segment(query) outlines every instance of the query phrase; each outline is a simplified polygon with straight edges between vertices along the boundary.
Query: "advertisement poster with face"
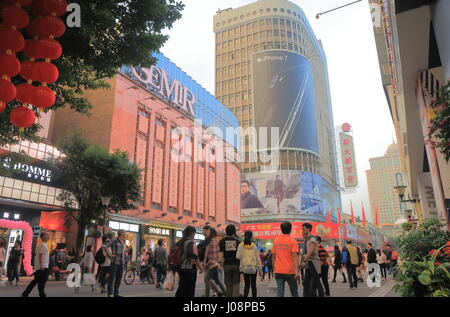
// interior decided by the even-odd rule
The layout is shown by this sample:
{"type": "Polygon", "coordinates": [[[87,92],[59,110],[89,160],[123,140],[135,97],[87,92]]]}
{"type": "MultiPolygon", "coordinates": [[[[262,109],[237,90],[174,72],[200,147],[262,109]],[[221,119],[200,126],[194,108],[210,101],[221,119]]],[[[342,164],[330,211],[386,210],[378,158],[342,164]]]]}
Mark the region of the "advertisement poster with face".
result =
{"type": "Polygon", "coordinates": [[[241,220],[255,222],[273,219],[283,219],[287,218],[308,221],[326,222],[327,212],[330,212],[332,221],[336,222],[337,218],[336,212],[340,204],[339,193],[324,181],[321,176],[312,173],[296,171],[277,171],[272,173],[256,173],[243,175],[241,181],[241,220]]]}

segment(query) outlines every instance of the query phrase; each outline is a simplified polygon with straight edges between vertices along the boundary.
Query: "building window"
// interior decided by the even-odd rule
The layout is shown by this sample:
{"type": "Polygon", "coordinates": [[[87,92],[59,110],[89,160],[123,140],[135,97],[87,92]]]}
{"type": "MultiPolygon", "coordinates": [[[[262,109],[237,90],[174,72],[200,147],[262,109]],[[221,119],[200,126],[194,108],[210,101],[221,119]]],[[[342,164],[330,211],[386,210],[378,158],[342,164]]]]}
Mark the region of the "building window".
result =
{"type": "Polygon", "coordinates": [[[156,203],[152,202],[151,204],[151,208],[159,210],[162,210],[162,208],[161,204],[156,203]]]}
{"type": "Polygon", "coordinates": [[[177,208],[173,207],[169,207],[168,210],[168,212],[173,213],[177,213],[178,212],[177,208]]]}
{"type": "Polygon", "coordinates": [[[158,119],[155,120],[155,123],[160,126],[165,127],[165,123],[158,118],[158,119]]]}
{"type": "Polygon", "coordinates": [[[191,216],[192,215],[191,211],[187,210],[184,210],[183,213],[184,216],[191,216]]]}

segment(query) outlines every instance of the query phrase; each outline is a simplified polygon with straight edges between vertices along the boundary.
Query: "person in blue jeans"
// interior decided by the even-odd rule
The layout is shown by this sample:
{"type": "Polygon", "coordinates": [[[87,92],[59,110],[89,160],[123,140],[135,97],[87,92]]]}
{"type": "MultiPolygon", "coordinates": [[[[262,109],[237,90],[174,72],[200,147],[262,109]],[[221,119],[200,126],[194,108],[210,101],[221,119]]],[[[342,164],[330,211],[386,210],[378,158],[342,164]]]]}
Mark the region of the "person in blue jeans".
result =
{"type": "Polygon", "coordinates": [[[290,222],[282,222],[281,227],[282,235],[275,239],[272,251],[272,263],[274,266],[274,270],[277,287],[277,297],[284,297],[285,283],[289,286],[292,297],[299,297],[298,291],[299,271],[299,250],[297,241],[290,237],[292,226],[290,222]]]}
{"type": "Polygon", "coordinates": [[[108,285],[108,297],[122,297],[119,292],[119,290],[123,274],[124,265],[125,261],[125,248],[126,234],[124,230],[119,230],[117,239],[112,240],[110,243],[104,245],[104,249],[107,255],[111,259],[110,274],[108,285]]]}

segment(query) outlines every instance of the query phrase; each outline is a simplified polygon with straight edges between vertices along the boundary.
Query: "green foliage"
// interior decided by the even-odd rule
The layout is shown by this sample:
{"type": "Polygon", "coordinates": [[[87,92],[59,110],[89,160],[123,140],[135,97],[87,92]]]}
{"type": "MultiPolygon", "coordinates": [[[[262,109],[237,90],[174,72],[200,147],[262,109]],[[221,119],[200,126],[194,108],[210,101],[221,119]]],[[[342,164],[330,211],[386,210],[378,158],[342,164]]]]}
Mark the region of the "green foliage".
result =
{"type": "Polygon", "coordinates": [[[415,230],[403,233],[399,240],[400,250],[403,262],[400,272],[394,278],[400,282],[394,289],[403,296],[408,297],[431,297],[444,297],[450,295],[450,275],[449,271],[450,235],[448,231],[443,230],[441,221],[437,218],[428,219],[415,230]]]}
{"type": "Polygon", "coordinates": [[[433,147],[439,148],[442,154],[444,154],[447,163],[450,159],[450,81],[438,91],[438,98],[433,101],[432,106],[437,116],[431,120],[429,136],[429,141],[433,147]]]}
{"type": "MultiPolygon", "coordinates": [[[[59,40],[63,48],[63,56],[54,62],[60,72],[60,79],[55,83],[48,86],[57,92],[57,100],[51,111],[67,105],[77,112],[88,114],[92,106],[82,94],[83,90],[108,88],[105,78],[111,78],[122,65],[130,65],[148,67],[156,62],[149,57],[151,53],[160,49],[169,37],[162,32],[171,28],[174,22],[180,18],[184,5],[174,0],[110,0],[106,1],[90,0],[77,1],[81,8],[81,28],[68,28],[65,34],[59,40]]],[[[4,113],[0,114],[0,146],[19,143],[20,139],[38,143],[44,140],[36,135],[42,126],[34,125],[21,134],[9,121],[9,117],[11,110],[19,105],[16,101],[8,104],[4,113]]],[[[12,79],[16,85],[25,82],[18,76],[12,79]]],[[[27,60],[23,54],[19,53],[17,57],[21,60],[27,60]]]]}
{"type": "Polygon", "coordinates": [[[424,223],[418,226],[416,230],[408,231],[404,232],[400,237],[398,241],[402,258],[407,261],[421,260],[423,257],[427,256],[429,251],[438,248],[446,243],[450,238],[450,233],[443,229],[443,225],[440,219],[436,218],[431,218],[429,219],[425,219],[424,223]]]}
{"type": "Polygon", "coordinates": [[[78,212],[71,214],[78,224],[79,230],[79,246],[82,242],[85,226],[93,221],[101,219],[106,211],[101,201],[102,196],[112,196],[108,212],[117,212],[124,210],[136,208],[134,202],[141,200],[141,188],[140,184],[141,172],[137,166],[129,160],[127,154],[118,150],[111,154],[97,145],[91,145],[78,134],[73,134],[68,138],[60,141],[58,147],[66,156],[51,162],[54,166],[56,181],[61,184],[63,191],[59,198],[67,208],[78,209],[78,212]]]}

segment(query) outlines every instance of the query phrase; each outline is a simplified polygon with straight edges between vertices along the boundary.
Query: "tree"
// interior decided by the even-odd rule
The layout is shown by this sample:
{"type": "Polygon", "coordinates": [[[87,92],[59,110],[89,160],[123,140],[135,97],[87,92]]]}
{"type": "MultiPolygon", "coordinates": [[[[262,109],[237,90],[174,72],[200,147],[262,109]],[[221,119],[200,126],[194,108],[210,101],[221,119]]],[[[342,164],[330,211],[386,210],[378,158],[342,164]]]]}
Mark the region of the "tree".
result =
{"type": "Polygon", "coordinates": [[[141,200],[141,170],[132,162],[128,158],[127,153],[117,150],[113,153],[109,153],[104,149],[96,145],[91,145],[77,133],[59,141],[58,148],[63,152],[65,156],[52,162],[55,170],[55,180],[60,186],[63,191],[59,198],[67,208],[75,210],[69,214],[78,223],[77,250],[81,248],[84,238],[84,229],[95,220],[103,218],[104,213],[117,212],[136,208],[134,202],[141,200]],[[101,196],[111,196],[111,201],[106,212],[101,200],[101,196]]]}
{"type": "MultiPolygon", "coordinates": [[[[57,95],[56,104],[49,110],[54,110],[68,105],[75,111],[88,115],[92,105],[81,93],[86,89],[94,89],[109,88],[104,79],[112,77],[121,66],[126,65],[149,67],[155,63],[155,59],[151,57],[151,53],[160,49],[169,37],[163,34],[163,30],[171,28],[174,22],[180,18],[184,5],[174,0],[110,0],[106,1],[92,0],[77,1],[81,8],[81,28],[67,28],[66,32],[59,40],[63,48],[63,54],[61,58],[54,61],[60,72],[59,81],[48,86],[55,91],[57,95]]],[[[22,139],[34,142],[41,142],[42,138],[37,136],[38,131],[43,127],[35,125],[21,134],[9,121],[9,113],[20,104],[16,101],[8,104],[6,110],[0,114],[0,146],[7,144],[16,144],[22,139]]],[[[12,79],[15,85],[25,82],[19,75],[12,79]]],[[[23,61],[27,59],[23,53],[19,53],[18,58],[23,61]]]]}

